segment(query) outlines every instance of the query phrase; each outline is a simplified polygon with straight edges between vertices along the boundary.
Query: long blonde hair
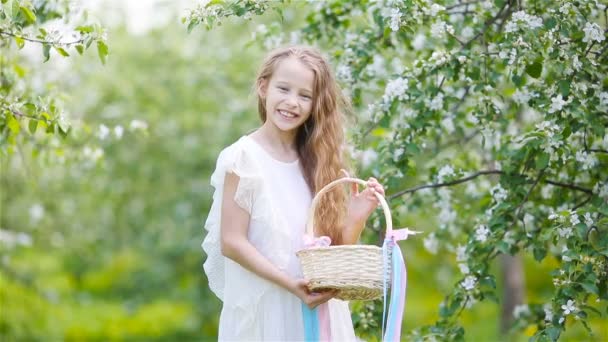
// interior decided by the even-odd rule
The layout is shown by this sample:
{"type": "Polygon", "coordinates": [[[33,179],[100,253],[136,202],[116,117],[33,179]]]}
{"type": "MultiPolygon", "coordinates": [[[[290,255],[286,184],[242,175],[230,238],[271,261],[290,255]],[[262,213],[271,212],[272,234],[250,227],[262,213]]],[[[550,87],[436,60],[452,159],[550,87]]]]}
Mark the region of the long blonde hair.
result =
{"type": "MultiPolygon", "coordinates": [[[[305,123],[299,127],[296,136],[296,144],[305,180],[314,195],[322,188],[330,182],[343,176],[339,170],[346,169],[346,163],[343,155],[344,137],[345,112],[350,110],[350,104],[343,95],[326,60],[317,49],[306,46],[292,46],[273,50],[269,54],[263,63],[256,80],[256,89],[260,89],[268,84],[271,77],[279,62],[290,57],[295,57],[314,72],[313,103],[311,115],[305,123]]],[[[315,231],[317,235],[325,235],[331,237],[333,246],[342,244],[342,233],[346,209],[347,193],[341,188],[336,188],[323,196],[320,201],[315,214],[315,231]]],[[[264,100],[258,91],[258,111],[262,122],[266,121],[266,108],[264,100]]]]}

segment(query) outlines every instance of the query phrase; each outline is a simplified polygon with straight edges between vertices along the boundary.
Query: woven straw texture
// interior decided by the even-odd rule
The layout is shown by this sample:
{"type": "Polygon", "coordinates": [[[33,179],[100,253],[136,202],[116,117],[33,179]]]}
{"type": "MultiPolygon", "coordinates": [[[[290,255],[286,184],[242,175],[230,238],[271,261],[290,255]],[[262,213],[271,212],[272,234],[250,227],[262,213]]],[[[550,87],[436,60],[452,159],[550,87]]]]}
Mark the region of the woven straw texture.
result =
{"type": "MultiPolygon", "coordinates": [[[[372,300],[382,297],[383,293],[383,262],[382,249],[376,246],[354,245],[347,245],[343,246],[337,246],[313,248],[302,250],[296,253],[302,264],[304,276],[310,280],[310,287],[312,291],[320,291],[331,289],[339,290],[335,297],[344,300],[372,300]]],[[[387,267],[387,281],[390,280],[391,267],[387,267]]]]}
{"type": "MultiPolygon", "coordinates": [[[[300,260],[304,277],[310,281],[310,289],[315,292],[330,289],[338,290],[336,298],[344,300],[373,300],[383,296],[383,282],[385,278],[389,285],[391,277],[390,271],[392,267],[384,267],[383,262],[382,248],[377,246],[359,245],[344,245],[340,246],[318,247],[300,250],[296,253],[300,260]],[[387,273],[386,278],[382,275],[384,269],[387,273]]],[[[313,236],[314,228],[314,211],[319,198],[331,188],[339,183],[348,182],[354,182],[364,185],[368,184],[364,181],[354,178],[342,178],[329,184],[318,192],[311,205],[306,233],[313,236]]],[[[385,200],[380,194],[376,194],[383,208],[387,224],[387,232],[392,231],[392,223],[389,209],[385,200]]]]}

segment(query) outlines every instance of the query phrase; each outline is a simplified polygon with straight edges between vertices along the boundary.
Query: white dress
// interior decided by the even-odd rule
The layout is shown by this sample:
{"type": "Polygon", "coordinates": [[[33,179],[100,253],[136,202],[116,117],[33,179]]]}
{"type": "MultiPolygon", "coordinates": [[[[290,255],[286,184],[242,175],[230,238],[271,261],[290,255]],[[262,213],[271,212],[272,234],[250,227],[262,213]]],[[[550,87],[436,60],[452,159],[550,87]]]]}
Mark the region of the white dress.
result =
{"type": "MultiPolygon", "coordinates": [[[[310,191],[301,172],[299,162],[286,163],[276,160],[260,145],[247,135],[220,152],[215,170],[211,177],[211,184],[215,189],[212,206],[205,224],[207,234],[202,245],[207,256],[204,266],[211,290],[224,302],[220,318],[218,339],[222,341],[293,341],[304,340],[304,333],[301,300],[285,289],[254,274],[220,253],[220,230],[221,208],[225,172],[233,172],[241,178],[235,194],[235,202],[250,214],[248,237],[251,243],[268,259],[281,270],[294,277],[302,277],[300,265],[295,252],[301,248],[311,197],[310,191]]],[[[332,341],[356,341],[348,302],[332,299],[328,303],[332,341]]]]}

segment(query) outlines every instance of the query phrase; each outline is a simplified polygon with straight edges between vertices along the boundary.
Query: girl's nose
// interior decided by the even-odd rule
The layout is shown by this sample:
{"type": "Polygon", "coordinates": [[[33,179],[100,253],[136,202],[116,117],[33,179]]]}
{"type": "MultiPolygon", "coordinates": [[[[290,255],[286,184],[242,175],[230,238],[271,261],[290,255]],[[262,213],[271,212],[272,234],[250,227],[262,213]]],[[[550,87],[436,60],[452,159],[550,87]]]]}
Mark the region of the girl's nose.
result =
{"type": "Polygon", "coordinates": [[[286,100],[286,101],[288,105],[293,107],[297,107],[298,103],[296,96],[290,95],[289,94],[286,100]]]}

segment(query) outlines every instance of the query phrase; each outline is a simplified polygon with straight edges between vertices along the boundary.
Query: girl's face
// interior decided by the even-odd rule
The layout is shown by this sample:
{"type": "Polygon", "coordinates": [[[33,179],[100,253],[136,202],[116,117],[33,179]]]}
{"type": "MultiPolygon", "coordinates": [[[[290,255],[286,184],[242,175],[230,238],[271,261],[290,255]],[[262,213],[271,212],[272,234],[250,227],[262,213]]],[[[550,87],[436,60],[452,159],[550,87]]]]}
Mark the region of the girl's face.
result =
{"type": "Polygon", "coordinates": [[[266,116],[267,120],[282,131],[289,132],[294,131],[308,119],[311,114],[313,99],[314,72],[296,58],[289,57],[279,62],[264,90],[265,94],[266,116]]]}

